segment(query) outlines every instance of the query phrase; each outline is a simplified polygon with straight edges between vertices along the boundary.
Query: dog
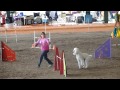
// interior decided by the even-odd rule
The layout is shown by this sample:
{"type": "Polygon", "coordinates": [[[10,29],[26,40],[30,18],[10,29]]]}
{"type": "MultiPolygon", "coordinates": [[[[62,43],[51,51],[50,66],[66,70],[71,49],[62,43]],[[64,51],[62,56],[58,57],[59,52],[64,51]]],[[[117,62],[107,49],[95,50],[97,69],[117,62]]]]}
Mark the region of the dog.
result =
{"type": "Polygon", "coordinates": [[[73,50],[73,55],[75,55],[77,60],[79,69],[84,68],[88,68],[88,65],[89,61],[92,57],[92,55],[88,55],[90,54],[80,52],[79,48],[75,47],[73,50]]]}

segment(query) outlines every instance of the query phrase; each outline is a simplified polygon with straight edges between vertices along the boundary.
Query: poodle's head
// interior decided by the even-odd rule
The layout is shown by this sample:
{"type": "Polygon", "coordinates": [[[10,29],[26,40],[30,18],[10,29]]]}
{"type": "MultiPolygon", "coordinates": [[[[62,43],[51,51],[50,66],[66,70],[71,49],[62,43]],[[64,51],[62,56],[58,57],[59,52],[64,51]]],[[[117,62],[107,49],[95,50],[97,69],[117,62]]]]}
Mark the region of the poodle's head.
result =
{"type": "Polygon", "coordinates": [[[75,47],[73,50],[73,55],[77,55],[79,52],[79,48],[75,47]]]}

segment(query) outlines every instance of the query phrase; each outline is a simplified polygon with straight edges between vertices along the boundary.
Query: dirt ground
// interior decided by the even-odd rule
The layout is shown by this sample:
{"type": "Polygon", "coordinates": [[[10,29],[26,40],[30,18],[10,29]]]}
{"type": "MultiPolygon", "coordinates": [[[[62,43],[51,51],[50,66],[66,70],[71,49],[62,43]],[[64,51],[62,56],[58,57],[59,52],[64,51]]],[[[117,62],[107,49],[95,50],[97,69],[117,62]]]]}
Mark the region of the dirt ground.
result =
{"type": "MultiPolygon", "coordinates": [[[[65,56],[67,67],[67,77],[63,77],[65,76],[59,74],[59,71],[54,71],[53,68],[54,67],[48,68],[48,64],[44,59],[40,68],[37,67],[39,58],[40,50],[35,48],[31,50],[31,46],[34,40],[33,37],[33,33],[22,33],[22,34],[17,31],[19,33],[18,38],[18,43],[15,42],[15,38],[9,38],[7,43],[6,44],[10,47],[16,52],[16,56],[17,60],[14,62],[2,62],[2,60],[0,60],[0,79],[120,79],[120,55],[119,57],[120,51],[120,46],[118,47],[112,46],[112,58],[110,59],[94,59],[93,57],[89,63],[89,67],[86,69],[78,69],[78,65],[75,56],[73,56],[72,52],[74,47],[78,47],[81,51],[82,52],[88,53],[93,55],[95,50],[102,44],[110,37],[111,30],[108,28],[105,32],[104,28],[100,29],[103,31],[95,31],[96,29],[94,28],[94,32],[87,32],[87,30],[86,29],[82,29],[85,31],[81,31],[77,29],[71,30],[67,30],[66,32],[66,28],[64,31],[59,29],[55,32],[51,32],[51,37],[52,45],[54,44],[58,46],[59,48],[60,54],[63,49],[65,52],[65,56]]],[[[52,50],[51,49],[48,55],[48,56],[54,64],[54,51],[52,50]]],[[[115,43],[115,41],[119,41],[120,44],[120,40],[116,39],[112,39],[112,43],[115,43]]],[[[0,38],[0,41],[4,41],[5,43],[5,39],[4,38],[0,38]]],[[[38,36],[40,36],[39,35],[41,31],[40,31],[35,35],[38,36]]]]}

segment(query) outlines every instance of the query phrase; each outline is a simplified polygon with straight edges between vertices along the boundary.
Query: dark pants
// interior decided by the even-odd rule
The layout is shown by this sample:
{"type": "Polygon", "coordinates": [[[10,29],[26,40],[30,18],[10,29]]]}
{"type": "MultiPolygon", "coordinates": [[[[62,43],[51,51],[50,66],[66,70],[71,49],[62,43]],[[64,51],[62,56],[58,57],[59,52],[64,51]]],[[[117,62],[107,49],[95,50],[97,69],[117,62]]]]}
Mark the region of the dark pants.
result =
{"type": "Polygon", "coordinates": [[[120,22],[120,16],[118,15],[116,16],[117,22],[120,22]]]}
{"type": "Polygon", "coordinates": [[[42,51],[40,58],[40,60],[38,65],[40,66],[42,62],[43,58],[49,63],[47,64],[52,64],[50,65],[54,64],[48,59],[47,54],[49,51],[50,50],[45,50],[47,51],[42,51]]]}

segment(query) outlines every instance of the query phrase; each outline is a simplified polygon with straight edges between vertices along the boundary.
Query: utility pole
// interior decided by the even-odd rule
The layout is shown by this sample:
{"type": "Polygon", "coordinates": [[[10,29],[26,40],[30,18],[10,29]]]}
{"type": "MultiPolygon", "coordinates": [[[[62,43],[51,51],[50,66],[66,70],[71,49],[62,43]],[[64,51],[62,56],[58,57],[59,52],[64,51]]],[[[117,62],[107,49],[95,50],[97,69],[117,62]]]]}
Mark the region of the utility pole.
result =
{"type": "Polygon", "coordinates": [[[6,23],[10,23],[10,19],[9,21],[10,15],[10,11],[6,11],[7,16],[6,17],[6,23]]]}
{"type": "Polygon", "coordinates": [[[108,11],[104,11],[104,23],[108,23],[108,11]]]}
{"type": "Polygon", "coordinates": [[[10,17],[10,11],[6,11],[7,15],[7,18],[10,17]]]}

